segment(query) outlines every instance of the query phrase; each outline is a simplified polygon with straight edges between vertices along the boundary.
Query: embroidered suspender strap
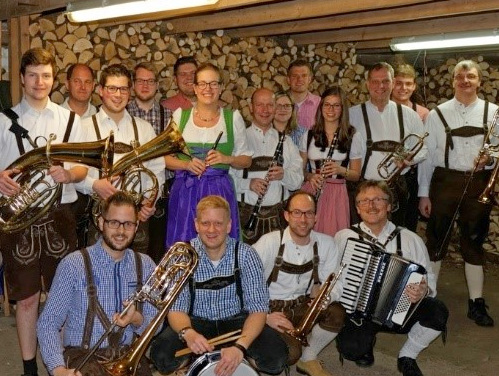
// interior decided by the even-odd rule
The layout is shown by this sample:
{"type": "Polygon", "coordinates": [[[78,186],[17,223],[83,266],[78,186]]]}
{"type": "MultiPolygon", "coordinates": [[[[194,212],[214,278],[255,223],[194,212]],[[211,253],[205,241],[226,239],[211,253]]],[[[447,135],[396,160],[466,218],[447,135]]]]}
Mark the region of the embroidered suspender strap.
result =
{"type": "Polygon", "coordinates": [[[321,283],[319,278],[318,267],[320,259],[318,253],[318,249],[317,242],[314,242],[313,249],[313,265],[312,278],[314,282],[314,284],[319,284],[321,283]]]}
{"type": "Polygon", "coordinates": [[[401,256],[402,257],[403,255],[401,241],[401,235],[400,231],[397,235],[397,252],[396,250],[397,255],[401,256]]]}
{"type": "Polygon", "coordinates": [[[355,225],[351,225],[350,229],[358,234],[360,238],[368,241],[376,246],[376,247],[383,248],[383,244],[380,243],[376,238],[365,232],[359,227],[355,225]]]}
{"type": "Polygon", "coordinates": [[[82,248],[80,251],[83,257],[84,264],[86,277],[87,289],[88,307],[84,326],[84,330],[82,340],[81,347],[85,349],[89,349],[92,330],[94,323],[96,308],[95,306],[97,290],[93,280],[90,257],[86,248],[82,248]]]}
{"type": "Polygon", "coordinates": [[[365,175],[365,170],[366,172],[367,165],[372,154],[373,141],[367,112],[367,108],[365,103],[362,103],[361,106],[366,132],[366,153],[360,176],[363,178],[365,175]]]}
{"type": "MultiPolygon", "coordinates": [[[[137,291],[141,291],[143,284],[143,271],[142,260],[139,252],[133,252],[135,260],[136,271],[137,281],[137,291]]],[[[140,313],[142,314],[143,308],[143,302],[139,300],[136,304],[136,310],[140,313]]]]}
{"type": "Polygon", "coordinates": [[[484,107],[483,123],[485,134],[487,134],[488,130],[487,122],[488,120],[488,114],[489,102],[485,100],[484,107]]]}
{"type": "Polygon", "coordinates": [[[236,286],[236,292],[238,296],[240,303],[240,311],[243,312],[244,305],[243,302],[243,292],[239,264],[238,256],[239,252],[239,241],[237,241],[235,247],[234,252],[235,256],[234,265],[234,274],[236,286]]]}
{"type": "Polygon", "coordinates": [[[403,140],[405,136],[404,126],[403,115],[402,105],[401,104],[397,104],[397,115],[398,119],[399,127],[400,140],[403,140]]]}
{"type": "Polygon", "coordinates": [[[283,254],[285,245],[282,243],[283,235],[283,230],[280,230],[280,245],[277,256],[276,256],[273,269],[267,280],[267,285],[269,286],[271,282],[276,282],[277,280],[278,274],[281,267],[283,263],[283,254]]]}
{"type": "Polygon", "coordinates": [[[74,111],[70,111],[70,114],[66,128],[66,131],[64,135],[63,140],[62,142],[67,143],[69,139],[72,129],[74,122],[75,117],[75,113],[74,111]]]}
{"type": "Polygon", "coordinates": [[[441,111],[438,107],[435,107],[435,110],[441,121],[445,129],[446,136],[445,155],[445,168],[449,168],[448,160],[449,150],[450,149],[454,149],[454,146],[452,138],[451,130],[448,124],[441,111]]]}
{"type": "Polygon", "coordinates": [[[159,104],[160,114],[160,120],[159,131],[160,133],[164,131],[165,127],[165,123],[164,125],[165,119],[165,110],[163,106],[159,104]]]}
{"type": "Polygon", "coordinates": [[[136,121],[134,116],[132,116],[132,124],[134,132],[134,137],[135,141],[139,142],[139,137],[136,121]]]}
{"type": "Polygon", "coordinates": [[[94,114],[93,116],[92,114],[92,119],[94,127],[95,132],[96,134],[96,138],[97,140],[101,140],[102,139],[101,135],[97,121],[96,116],[96,114],[94,114]]]}
{"type": "Polygon", "coordinates": [[[417,111],[417,104],[414,102],[412,102],[412,108],[416,113],[417,111]]]}
{"type": "Polygon", "coordinates": [[[188,280],[189,286],[190,297],[189,316],[191,316],[193,312],[193,308],[195,299],[195,289],[196,283],[193,276],[191,275],[188,280]]]}
{"type": "Polygon", "coordinates": [[[21,126],[18,121],[19,115],[10,108],[1,111],[12,121],[12,124],[8,130],[15,134],[19,152],[21,155],[25,154],[25,149],[22,140],[22,138],[26,138],[33,148],[38,147],[29,135],[28,130],[21,126]]]}

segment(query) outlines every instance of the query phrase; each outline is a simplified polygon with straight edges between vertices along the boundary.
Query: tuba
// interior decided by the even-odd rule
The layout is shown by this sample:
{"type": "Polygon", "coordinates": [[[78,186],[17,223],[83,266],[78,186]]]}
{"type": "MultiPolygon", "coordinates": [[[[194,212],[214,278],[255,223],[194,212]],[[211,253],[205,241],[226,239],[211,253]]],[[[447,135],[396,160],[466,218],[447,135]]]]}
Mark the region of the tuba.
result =
{"type": "MultiPolygon", "coordinates": [[[[143,166],[143,162],[169,154],[181,153],[189,156],[188,150],[184,140],[176,125],[172,121],[168,127],[159,135],[145,144],[138,146],[137,143],[133,143],[134,150],[126,154],[117,162],[112,167],[104,177],[119,177],[117,189],[125,191],[134,197],[134,201],[138,206],[145,199],[149,201],[152,205],[156,200],[159,191],[158,180],[154,173],[150,170],[143,166]],[[142,178],[150,180],[149,188],[143,189],[142,178]]],[[[96,196],[92,211],[93,220],[95,225],[100,212],[101,199],[96,196]]]]}
{"type": "Polygon", "coordinates": [[[300,323],[296,329],[286,331],[287,334],[298,341],[304,346],[309,346],[307,336],[310,332],[321,312],[327,308],[330,302],[330,295],[343,270],[346,265],[342,264],[337,274],[333,273],[330,274],[321,287],[317,296],[313,299],[300,323]]]}
{"type": "MultiPolygon", "coordinates": [[[[190,244],[182,242],[176,242],[167,252],[141,289],[132,295],[128,300],[128,304],[120,314],[122,318],[136,302],[149,302],[158,308],[159,312],[146,328],[140,337],[133,342],[128,351],[117,359],[102,364],[110,375],[119,376],[133,376],[141,358],[158,328],[162,325],[171,306],[190,276],[194,273],[198,260],[198,256],[195,250],[190,244]]],[[[77,367],[74,372],[80,371],[99,347],[102,342],[112,333],[116,325],[116,320],[101,337],[77,367]]]]}
{"type": "Polygon", "coordinates": [[[53,182],[46,171],[53,165],[68,162],[80,163],[107,171],[112,167],[114,152],[114,136],[112,132],[109,137],[100,141],[94,142],[51,144],[57,138],[53,133],[49,137],[46,146],[36,148],[24,154],[5,169],[9,170],[16,169],[20,171],[11,177],[21,186],[19,193],[12,196],[0,196],[0,231],[11,233],[25,229],[44,215],[60,197],[62,192],[62,184],[53,182]]]}

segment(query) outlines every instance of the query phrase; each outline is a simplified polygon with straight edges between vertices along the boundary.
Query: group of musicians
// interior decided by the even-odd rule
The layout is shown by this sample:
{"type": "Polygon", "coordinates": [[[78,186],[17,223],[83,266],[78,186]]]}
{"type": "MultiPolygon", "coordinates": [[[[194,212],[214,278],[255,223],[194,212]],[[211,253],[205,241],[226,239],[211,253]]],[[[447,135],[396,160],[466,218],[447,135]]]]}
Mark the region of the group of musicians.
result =
{"type": "MultiPolygon", "coordinates": [[[[483,242],[487,234],[491,206],[476,201],[489,182],[495,160],[482,150],[491,126],[495,126],[497,106],[477,98],[482,76],[479,65],[471,61],[460,61],[453,71],[454,98],[425,115],[424,125],[415,106],[400,105],[390,99],[395,86],[400,84],[399,93],[414,92],[402,83],[413,71],[396,71],[387,63],[378,63],[369,70],[366,83],[371,99],[348,110],[340,89],[316,98],[308,90],[312,68],[304,61],[291,64],[288,74],[291,90],[305,93],[295,107],[316,105],[316,121],[323,126],[303,132],[301,145],[314,146],[321,162],[310,167],[287,132],[278,132],[273,126],[276,100],[271,89],[256,89],[251,99],[252,125],[241,130],[239,113],[220,108],[221,74],[217,67],[205,63],[192,73],[196,106],[173,113],[174,125],[186,139],[188,153],[156,158],[144,163],[162,185],[165,180],[165,166],[175,170],[174,194],[170,199],[167,233],[168,246],[179,240],[189,242],[199,256],[198,266],[169,309],[165,326],[151,341],[150,360],[159,372],[168,374],[188,366],[193,357],[217,352],[212,339],[239,330],[240,334],[218,351],[214,369],[216,376],[230,376],[246,360],[258,371],[277,375],[295,363],[298,372],[311,376],[331,376],[318,359],[319,353],[336,338],[340,355],[362,367],[372,366],[376,332],[387,331],[409,335],[398,355],[397,368],[405,376],[422,375],[415,358],[446,329],[448,310],[436,297],[438,275],[456,217],[470,298],[468,317],[481,326],[493,326],[483,298],[483,242]],[[360,310],[357,297],[346,296],[371,286],[364,280],[351,283],[356,273],[364,277],[371,267],[369,263],[359,266],[342,256],[352,239],[388,256],[383,259],[393,263],[401,258],[424,269],[417,280],[408,272],[375,271],[383,276],[408,279],[385,287],[400,293],[384,304],[396,307],[408,300],[407,318],[397,326],[390,317],[374,316],[371,305],[360,310]],[[348,223],[327,234],[317,231],[318,207],[330,191],[326,185],[341,185],[345,192],[331,196],[347,209],[344,215],[348,223]],[[418,176],[421,215],[428,217],[427,244],[404,224],[417,201],[414,197],[414,176],[418,176]],[[299,190],[305,175],[314,181],[310,192],[299,190]],[[191,355],[175,356],[185,346],[191,355]],[[356,307],[345,310],[347,299],[356,307]]],[[[157,308],[145,301],[122,312],[128,298],[153,275],[154,263],[150,256],[131,251],[135,235],[152,233],[145,225],[154,214],[156,202],[138,198],[113,186],[114,179],[73,160],[48,167],[48,179],[63,186],[60,202],[20,231],[2,233],[0,247],[6,264],[7,282],[11,298],[17,301],[16,317],[25,376],[37,375],[36,358],[37,336],[45,365],[52,375],[105,375],[106,361],[135,350],[136,339],[152,321],[157,308]],[[69,204],[76,200],[75,185],[81,193],[99,195],[100,203],[93,226],[98,235],[76,252],[75,219],[69,204]],[[42,280],[50,294],[38,322],[37,316],[42,280]],[[102,340],[101,335],[111,326],[111,336],[102,340]],[[88,355],[94,345],[100,348],[88,355]]],[[[103,104],[98,112],[81,123],[79,117],[49,101],[56,66],[52,54],[37,47],[23,54],[20,73],[25,93],[20,104],[0,117],[1,193],[11,207],[22,199],[16,196],[25,189],[15,178],[21,171],[14,162],[38,145],[35,137],[57,135],[56,143],[93,141],[105,138],[113,129],[115,161],[131,151],[128,140],[152,141],[156,134],[151,125],[126,111],[133,80],[144,86],[157,81],[133,78],[121,65],[109,66],[101,75],[98,88],[103,104]]],[[[146,376],[152,372],[143,359],[131,372],[146,376]]]]}

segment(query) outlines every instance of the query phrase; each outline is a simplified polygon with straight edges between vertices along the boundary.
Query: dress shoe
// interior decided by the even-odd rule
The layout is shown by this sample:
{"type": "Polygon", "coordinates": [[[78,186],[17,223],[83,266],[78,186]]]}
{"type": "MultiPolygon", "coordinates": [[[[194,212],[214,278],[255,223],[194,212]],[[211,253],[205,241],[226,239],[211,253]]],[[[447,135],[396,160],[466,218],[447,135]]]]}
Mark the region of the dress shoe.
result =
{"type": "Polygon", "coordinates": [[[305,361],[303,361],[299,360],[296,364],[296,369],[298,373],[304,374],[310,376],[333,376],[333,375],[324,369],[320,361],[316,359],[315,360],[305,361]]]}
{"type": "Polygon", "coordinates": [[[481,326],[490,327],[494,325],[494,320],[488,315],[487,311],[488,307],[485,303],[485,300],[482,298],[476,298],[478,299],[468,301],[469,308],[467,316],[471,319],[474,320],[477,325],[481,326]]]}
{"type": "Polygon", "coordinates": [[[357,366],[365,368],[370,367],[374,364],[374,355],[372,350],[371,350],[360,358],[355,361],[355,362],[357,366]]]}
{"type": "Polygon", "coordinates": [[[417,364],[416,360],[408,357],[402,357],[397,359],[397,366],[398,370],[402,373],[403,376],[423,376],[422,372],[421,371],[417,364]]]}

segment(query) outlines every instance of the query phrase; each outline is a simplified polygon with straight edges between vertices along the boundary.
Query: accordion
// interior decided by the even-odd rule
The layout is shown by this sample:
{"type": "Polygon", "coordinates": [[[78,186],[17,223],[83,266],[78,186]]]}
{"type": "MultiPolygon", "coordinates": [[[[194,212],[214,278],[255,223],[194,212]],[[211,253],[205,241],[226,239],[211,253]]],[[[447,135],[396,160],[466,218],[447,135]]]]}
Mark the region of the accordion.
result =
{"type": "Polygon", "coordinates": [[[348,238],[341,263],[346,264],[343,282],[343,292],[340,301],[348,313],[355,317],[365,318],[384,326],[391,328],[403,327],[419,304],[419,302],[412,305],[405,291],[407,285],[413,283],[419,284],[426,274],[426,269],[422,266],[407,260],[397,255],[384,252],[380,247],[359,239],[348,238]]]}

